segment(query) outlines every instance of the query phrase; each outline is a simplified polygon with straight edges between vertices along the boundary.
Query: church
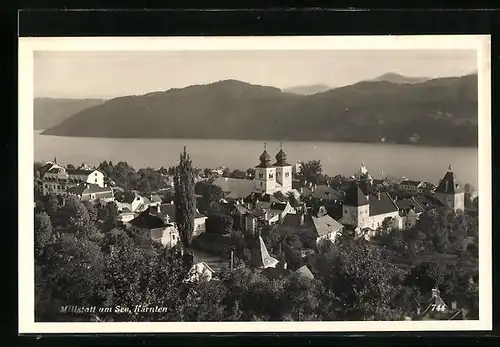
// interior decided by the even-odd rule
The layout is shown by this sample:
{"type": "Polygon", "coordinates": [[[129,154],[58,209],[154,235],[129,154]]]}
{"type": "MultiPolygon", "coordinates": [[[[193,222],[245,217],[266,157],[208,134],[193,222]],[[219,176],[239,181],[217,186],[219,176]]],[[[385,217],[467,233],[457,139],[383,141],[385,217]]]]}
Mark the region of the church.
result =
{"type": "Polygon", "coordinates": [[[275,157],[275,161],[273,164],[271,156],[267,150],[267,144],[264,144],[264,150],[259,159],[259,164],[255,166],[255,178],[252,180],[236,178],[222,177],[217,178],[213,183],[221,188],[225,195],[225,200],[239,200],[247,198],[253,193],[260,196],[271,195],[277,192],[280,192],[286,195],[289,192],[293,191],[292,184],[292,165],[287,162],[287,156],[280,142],[280,149],[275,157]]]}
{"type": "Polygon", "coordinates": [[[254,181],[255,193],[272,194],[279,191],[285,194],[292,190],[292,166],[287,161],[287,154],[282,150],[282,145],[280,142],[280,151],[275,155],[276,162],[271,165],[271,157],[267,151],[267,147],[266,143],[264,151],[259,158],[260,162],[255,168],[256,172],[254,181]]]}

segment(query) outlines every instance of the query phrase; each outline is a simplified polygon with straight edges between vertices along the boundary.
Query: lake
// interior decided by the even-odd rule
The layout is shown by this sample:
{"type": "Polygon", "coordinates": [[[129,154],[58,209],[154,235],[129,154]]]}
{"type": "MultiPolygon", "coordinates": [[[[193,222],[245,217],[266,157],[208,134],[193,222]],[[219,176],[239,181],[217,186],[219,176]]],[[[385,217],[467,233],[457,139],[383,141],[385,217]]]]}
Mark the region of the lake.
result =
{"type": "MultiPolygon", "coordinates": [[[[194,166],[215,168],[221,166],[244,169],[257,165],[265,144],[260,141],[232,140],[168,139],[133,139],[66,137],[40,135],[40,131],[34,131],[34,155],[36,161],[47,161],[56,157],[59,163],[78,165],[84,163],[97,166],[101,161],[110,160],[114,163],[125,161],[136,168],[147,167],[157,168],[176,165],[179,160],[179,154],[186,145],[194,166]]],[[[461,183],[470,183],[477,188],[478,172],[478,148],[413,146],[407,145],[317,142],[285,142],[282,146],[291,164],[303,160],[321,159],[324,173],[333,176],[338,174],[351,175],[358,170],[362,160],[374,178],[390,175],[418,180],[426,180],[436,184],[446,172],[450,163],[458,179],[461,183]]],[[[267,144],[268,151],[273,158],[279,150],[279,142],[271,142],[267,144]]]]}

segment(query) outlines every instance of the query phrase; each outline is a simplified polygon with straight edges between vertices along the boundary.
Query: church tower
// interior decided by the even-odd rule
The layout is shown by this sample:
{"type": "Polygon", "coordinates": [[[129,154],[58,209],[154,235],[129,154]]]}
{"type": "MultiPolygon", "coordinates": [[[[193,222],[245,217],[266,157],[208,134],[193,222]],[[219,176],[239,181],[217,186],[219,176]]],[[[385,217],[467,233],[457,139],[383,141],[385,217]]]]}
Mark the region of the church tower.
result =
{"type": "Polygon", "coordinates": [[[448,171],[440,182],[435,192],[436,197],[446,205],[449,209],[456,210],[464,211],[464,190],[460,186],[457,181],[456,176],[453,171],[450,164],[448,171]]]}
{"type": "Polygon", "coordinates": [[[345,199],[342,210],[342,218],[341,220],[342,224],[350,225],[358,229],[363,228],[369,224],[370,209],[369,202],[369,198],[363,191],[358,183],[353,183],[347,191],[346,194],[345,199]]]}
{"type": "Polygon", "coordinates": [[[256,171],[255,176],[255,192],[260,193],[271,194],[276,191],[276,168],[272,165],[271,161],[271,157],[267,151],[267,146],[265,143],[264,147],[265,147],[264,151],[259,158],[260,164],[255,167],[256,171]]]}
{"type": "Polygon", "coordinates": [[[287,161],[287,157],[285,153],[282,148],[282,143],[280,143],[280,150],[277,154],[275,158],[276,158],[276,162],[274,165],[276,169],[276,180],[278,185],[277,190],[279,189],[282,193],[286,193],[292,190],[292,166],[287,161]]]}

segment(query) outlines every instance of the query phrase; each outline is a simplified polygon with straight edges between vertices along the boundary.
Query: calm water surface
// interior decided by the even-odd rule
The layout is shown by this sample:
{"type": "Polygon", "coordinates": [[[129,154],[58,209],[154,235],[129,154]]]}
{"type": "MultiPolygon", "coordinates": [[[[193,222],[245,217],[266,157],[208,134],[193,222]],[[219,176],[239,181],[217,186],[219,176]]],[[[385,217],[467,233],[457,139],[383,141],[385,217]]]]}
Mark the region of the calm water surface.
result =
{"type": "MultiPolygon", "coordinates": [[[[226,166],[232,169],[238,168],[245,169],[259,164],[258,158],[263,150],[263,141],[225,140],[173,139],[121,139],[65,137],[40,135],[40,131],[34,131],[34,156],[37,161],[52,160],[55,156],[60,163],[79,165],[83,162],[90,165],[97,165],[104,160],[110,160],[114,163],[126,161],[137,169],[143,167],[151,167],[155,168],[177,165],[182,147],[187,146],[194,165],[198,167],[211,167],[226,166]]],[[[291,165],[300,160],[321,159],[325,173],[331,176],[338,174],[351,175],[360,167],[360,161],[364,162],[373,177],[392,175],[400,177],[405,176],[412,179],[425,180],[436,183],[445,173],[451,163],[459,181],[477,186],[478,174],[478,148],[433,147],[381,144],[340,143],[328,142],[287,142],[282,145],[291,165]]],[[[279,151],[279,142],[268,142],[268,151],[273,157],[279,151]]]]}

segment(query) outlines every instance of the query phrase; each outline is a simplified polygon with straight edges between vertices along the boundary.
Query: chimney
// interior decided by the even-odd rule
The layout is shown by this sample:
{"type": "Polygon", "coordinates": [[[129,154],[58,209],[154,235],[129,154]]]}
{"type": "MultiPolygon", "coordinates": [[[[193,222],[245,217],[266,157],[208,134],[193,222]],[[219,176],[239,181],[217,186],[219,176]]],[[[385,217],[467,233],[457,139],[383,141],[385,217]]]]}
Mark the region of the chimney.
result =
{"type": "Polygon", "coordinates": [[[417,307],[417,315],[420,315],[421,313],[421,308],[419,307],[417,307]]]}
{"type": "Polygon", "coordinates": [[[381,196],[380,191],[377,191],[377,199],[380,200],[381,198],[381,196]]]}
{"type": "Polygon", "coordinates": [[[286,271],[287,267],[287,263],[286,260],[283,264],[283,269],[285,269],[286,271]]]}
{"type": "Polygon", "coordinates": [[[161,213],[161,206],[159,203],[157,206],[157,212],[160,213],[161,213]]]}
{"type": "Polygon", "coordinates": [[[174,205],[174,201],[172,199],[170,202],[170,205],[174,205]]]}
{"type": "Polygon", "coordinates": [[[452,302],[451,306],[452,310],[456,310],[457,308],[457,301],[452,301],[452,302]]]}
{"type": "Polygon", "coordinates": [[[302,212],[300,214],[300,225],[304,225],[305,216],[303,215],[306,213],[302,212]]]}

